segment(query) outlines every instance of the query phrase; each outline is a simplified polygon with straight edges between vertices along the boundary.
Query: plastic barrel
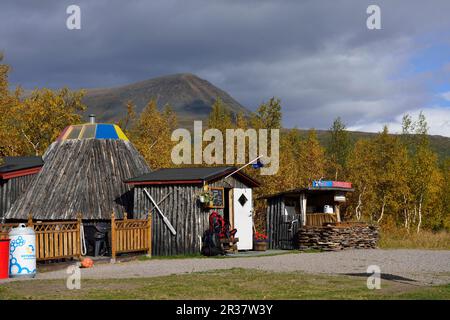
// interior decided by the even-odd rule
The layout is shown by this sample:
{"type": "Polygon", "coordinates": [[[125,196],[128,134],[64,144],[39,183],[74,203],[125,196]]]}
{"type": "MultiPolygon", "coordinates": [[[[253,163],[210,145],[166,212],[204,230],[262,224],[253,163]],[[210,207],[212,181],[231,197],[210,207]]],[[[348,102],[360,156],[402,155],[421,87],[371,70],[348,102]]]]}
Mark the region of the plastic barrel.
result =
{"type": "Polygon", "coordinates": [[[13,228],[9,233],[10,243],[10,277],[34,277],[36,274],[36,263],[35,240],[35,233],[33,228],[28,227],[24,224],[20,224],[17,228],[13,228]]]}
{"type": "Polygon", "coordinates": [[[0,279],[4,279],[9,277],[9,253],[10,239],[0,239],[0,279]]]}

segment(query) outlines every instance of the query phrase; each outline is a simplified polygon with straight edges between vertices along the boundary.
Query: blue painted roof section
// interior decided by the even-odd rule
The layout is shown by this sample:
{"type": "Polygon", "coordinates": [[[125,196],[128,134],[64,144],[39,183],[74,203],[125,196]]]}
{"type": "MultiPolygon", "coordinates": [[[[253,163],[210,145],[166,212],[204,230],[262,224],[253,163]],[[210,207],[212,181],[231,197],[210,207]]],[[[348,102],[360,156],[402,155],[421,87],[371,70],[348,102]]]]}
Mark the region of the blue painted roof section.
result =
{"type": "Polygon", "coordinates": [[[119,138],[113,124],[97,124],[97,128],[95,138],[98,139],[117,139],[119,138]]]}

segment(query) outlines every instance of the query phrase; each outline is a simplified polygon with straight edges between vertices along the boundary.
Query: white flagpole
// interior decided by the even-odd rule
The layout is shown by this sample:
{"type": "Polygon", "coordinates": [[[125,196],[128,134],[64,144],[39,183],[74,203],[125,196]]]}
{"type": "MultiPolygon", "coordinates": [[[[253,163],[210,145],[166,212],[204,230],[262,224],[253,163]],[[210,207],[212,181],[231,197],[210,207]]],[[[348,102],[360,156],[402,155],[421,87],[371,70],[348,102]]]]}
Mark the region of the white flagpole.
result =
{"type": "Polygon", "coordinates": [[[263,156],[261,155],[259,156],[253,160],[244,165],[228,175],[223,179],[225,179],[229,177],[239,171],[243,169],[244,168],[257,160],[263,156]]]}

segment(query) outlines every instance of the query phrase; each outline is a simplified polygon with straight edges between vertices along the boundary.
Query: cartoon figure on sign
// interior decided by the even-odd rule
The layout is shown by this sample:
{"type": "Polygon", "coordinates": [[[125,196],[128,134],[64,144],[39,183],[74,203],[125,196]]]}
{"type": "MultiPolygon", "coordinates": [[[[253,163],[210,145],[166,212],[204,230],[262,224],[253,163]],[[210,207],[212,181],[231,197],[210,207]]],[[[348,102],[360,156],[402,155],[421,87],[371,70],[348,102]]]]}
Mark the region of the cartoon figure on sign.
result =
{"type": "Polygon", "coordinates": [[[33,254],[34,250],[34,247],[32,245],[28,245],[28,247],[26,249],[26,253],[29,254],[33,254]]]}

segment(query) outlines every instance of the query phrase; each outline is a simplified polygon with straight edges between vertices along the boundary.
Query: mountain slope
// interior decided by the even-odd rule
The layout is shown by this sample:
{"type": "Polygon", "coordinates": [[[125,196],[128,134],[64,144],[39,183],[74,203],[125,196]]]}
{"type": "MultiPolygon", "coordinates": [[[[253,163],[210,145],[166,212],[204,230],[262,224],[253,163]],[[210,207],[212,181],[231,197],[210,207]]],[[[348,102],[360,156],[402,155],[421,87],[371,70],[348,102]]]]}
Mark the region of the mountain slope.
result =
{"type": "MultiPolygon", "coordinates": [[[[438,135],[429,135],[430,147],[438,156],[441,161],[450,157],[450,138],[438,135]]],[[[350,139],[354,142],[360,139],[369,139],[375,137],[376,133],[356,131],[350,131],[350,139]]],[[[328,130],[316,130],[317,137],[322,146],[326,146],[331,138],[331,132],[328,130]]],[[[306,137],[309,130],[303,129],[295,129],[299,131],[302,136],[306,137]]]]}
{"type": "Polygon", "coordinates": [[[136,110],[139,114],[150,99],[156,99],[159,107],[170,104],[178,116],[181,123],[192,123],[193,120],[203,120],[207,118],[211,110],[212,105],[218,96],[220,97],[231,112],[236,113],[242,112],[247,115],[249,111],[241,105],[226,92],[216,87],[209,82],[189,73],[164,76],[155,78],[119,87],[99,89],[87,89],[85,97],[83,101],[88,107],[87,113],[96,113],[98,120],[107,122],[116,121],[124,115],[126,102],[130,100],[136,104],[136,110]]]}
{"type": "MultiPolygon", "coordinates": [[[[151,98],[156,98],[159,108],[169,103],[177,114],[180,127],[192,128],[193,120],[206,120],[216,99],[220,97],[229,110],[235,114],[241,112],[247,115],[251,112],[244,107],[227,93],[213,85],[209,82],[189,73],[183,73],[159,77],[115,88],[93,89],[87,89],[84,103],[89,107],[85,115],[95,113],[99,121],[110,122],[115,122],[125,116],[125,103],[131,99],[136,105],[136,110],[139,114],[151,98]]],[[[433,150],[443,159],[450,156],[450,138],[439,136],[430,136],[430,144],[433,150]]],[[[317,135],[322,145],[326,145],[330,137],[330,132],[326,130],[317,130],[317,135]]],[[[359,132],[351,132],[352,140],[373,137],[375,133],[359,132]]],[[[299,130],[302,134],[306,135],[306,130],[299,130]]]]}

